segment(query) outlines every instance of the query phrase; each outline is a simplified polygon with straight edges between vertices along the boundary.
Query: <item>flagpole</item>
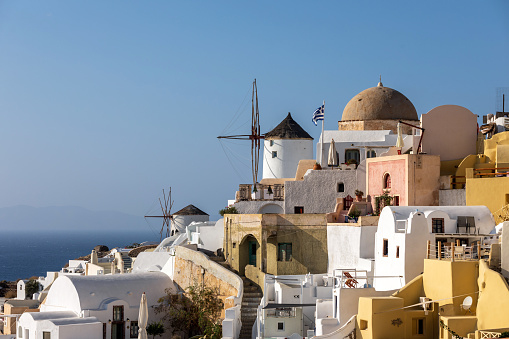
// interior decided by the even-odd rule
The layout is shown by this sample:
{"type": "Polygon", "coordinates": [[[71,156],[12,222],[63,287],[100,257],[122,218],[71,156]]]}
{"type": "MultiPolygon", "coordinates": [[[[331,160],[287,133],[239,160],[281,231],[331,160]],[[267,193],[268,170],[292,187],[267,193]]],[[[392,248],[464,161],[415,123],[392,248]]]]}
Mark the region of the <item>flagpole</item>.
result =
{"type": "MultiPolygon", "coordinates": [[[[321,151],[320,162],[320,166],[322,166],[323,156],[323,142],[324,126],[324,117],[323,117],[322,121],[322,125],[321,142],[321,151]]],[[[325,102],[323,100],[323,107],[324,107],[325,102]]],[[[323,109],[323,113],[324,113],[324,109],[323,109]]]]}

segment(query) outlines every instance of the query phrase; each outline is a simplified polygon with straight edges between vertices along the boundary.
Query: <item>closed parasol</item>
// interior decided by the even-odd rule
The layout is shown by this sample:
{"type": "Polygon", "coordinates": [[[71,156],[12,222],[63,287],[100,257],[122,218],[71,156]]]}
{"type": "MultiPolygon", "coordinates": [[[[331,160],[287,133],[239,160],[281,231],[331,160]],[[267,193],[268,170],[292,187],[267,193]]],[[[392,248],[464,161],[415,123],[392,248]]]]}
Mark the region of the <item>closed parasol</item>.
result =
{"type": "Polygon", "coordinates": [[[328,161],[328,165],[333,167],[338,165],[337,157],[337,153],[334,140],[332,138],[331,143],[329,148],[328,161]]]}

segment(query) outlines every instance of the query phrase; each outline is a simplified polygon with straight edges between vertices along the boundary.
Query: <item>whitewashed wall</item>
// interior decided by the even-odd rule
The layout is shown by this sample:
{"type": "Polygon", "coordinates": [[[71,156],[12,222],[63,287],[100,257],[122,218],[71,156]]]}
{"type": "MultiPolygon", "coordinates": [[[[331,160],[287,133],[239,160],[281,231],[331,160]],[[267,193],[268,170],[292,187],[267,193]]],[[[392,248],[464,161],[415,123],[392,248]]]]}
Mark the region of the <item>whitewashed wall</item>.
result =
{"type": "Polygon", "coordinates": [[[295,176],[299,161],[305,159],[313,159],[313,140],[301,139],[277,139],[275,140],[264,140],[263,159],[263,178],[294,178],[295,176]],[[273,158],[272,154],[273,150],[277,152],[277,157],[273,158]],[[271,141],[274,142],[272,146],[270,145],[271,141]]]}

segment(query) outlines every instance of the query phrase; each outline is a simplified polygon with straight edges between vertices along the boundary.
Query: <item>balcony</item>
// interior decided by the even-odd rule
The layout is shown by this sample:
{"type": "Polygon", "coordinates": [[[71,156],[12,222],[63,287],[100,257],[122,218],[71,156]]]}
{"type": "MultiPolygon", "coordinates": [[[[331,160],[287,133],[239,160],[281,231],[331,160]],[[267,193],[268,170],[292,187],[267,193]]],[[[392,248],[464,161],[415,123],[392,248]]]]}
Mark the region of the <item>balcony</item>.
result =
{"type": "Polygon", "coordinates": [[[239,184],[239,190],[236,195],[236,201],[234,202],[245,201],[284,201],[284,185],[282,184],[267,185],[261,184],[256,184],[256,189],[253,193],[253,184],[239,184]]]}

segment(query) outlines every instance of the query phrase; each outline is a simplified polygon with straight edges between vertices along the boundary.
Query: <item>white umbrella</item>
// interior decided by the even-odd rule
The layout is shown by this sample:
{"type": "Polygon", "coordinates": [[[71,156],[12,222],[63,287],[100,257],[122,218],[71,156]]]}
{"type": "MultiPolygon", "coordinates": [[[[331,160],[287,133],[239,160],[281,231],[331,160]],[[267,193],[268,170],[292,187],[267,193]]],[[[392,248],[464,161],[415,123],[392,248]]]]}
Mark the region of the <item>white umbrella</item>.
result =
{"type": "Polygon", "coordinates": [[[338,165],[337,160],[337,154],[334,140],[332,138],[331,143],[329,148],[328,161],[328,165],[333,167],[338,165]]]}
{"type": "Polygon", "coordinates": [[[401,125],[398,121],[397,128],[397,133],[398,131],[397,137],[397,141],[395,146],[398,148],[402,148],[404,145],[402,134],[401,125]]]}
{"type": "Polygon", "coordinates": [[[138,339],[147,339],[147,333],[146,329],[148,321],[148,310],[146,296],[145,292],[142,293],[139,312],[138,321],[139,330],[138,335],[138,339]]]}

